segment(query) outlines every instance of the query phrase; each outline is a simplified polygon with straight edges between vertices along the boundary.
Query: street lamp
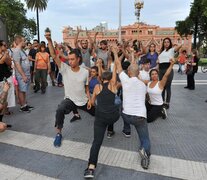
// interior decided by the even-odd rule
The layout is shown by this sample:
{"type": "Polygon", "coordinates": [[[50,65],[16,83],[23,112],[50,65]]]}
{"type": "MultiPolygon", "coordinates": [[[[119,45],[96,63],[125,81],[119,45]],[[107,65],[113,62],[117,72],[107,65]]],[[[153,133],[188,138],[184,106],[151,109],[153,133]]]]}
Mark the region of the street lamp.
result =
{"type": "Polygon", "coordinates": [[[139,24],[140,15],[140,12],[141,10],[144,6],[144,1],[140,0],[135,0],[135,4],[134,2],[135,8],[135,15],[137,18],[139,24]]]}
{"type": "Polygon", "coordinates": [[[119,25],[118,36],[118,40],[120,44],[121,42],[121,20],[122,10],[121,12],[122,6],[122,0],[119,0],[119,25]]]}
{"type": "Polygon", "coordinates": [[[141,10],[144,6],[144,1],[142,0],[135,0],[134,4],[135,8],[135,15],[137,18],[138,23],[137,30],[137,45],[139,46],[138,40],[139,38],[139,26],[140,14],[141,10]]]}

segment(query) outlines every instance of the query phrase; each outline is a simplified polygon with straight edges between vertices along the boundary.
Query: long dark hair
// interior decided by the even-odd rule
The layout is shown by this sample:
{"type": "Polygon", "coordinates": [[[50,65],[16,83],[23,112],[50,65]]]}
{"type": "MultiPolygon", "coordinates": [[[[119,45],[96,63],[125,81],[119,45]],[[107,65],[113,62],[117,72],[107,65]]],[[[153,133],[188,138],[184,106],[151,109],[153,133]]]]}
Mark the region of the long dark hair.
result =
{"type": "Polygon", "coordinates": [[[159,73],[160,72],[156,69],[151,69],[149,73],[150,77],[150,80],[153,80],[151,78],[152,72],[155,72],[153,71],[157,72],[158,75],[159,73]]]}
{"type": "Polygon", "coordinates": [[[165,50],[167,51],[172,48],[173,44],[172,46],[172,42],[170,38],[168,37],[164,38],[164,39],[162,43],[162,47],[160,53],[164,51],[165,49],[164,44],[165,40],[169,40],[170,44],[170,46],[165,50]]]}
{"type": "Polygon", "coordinates": [[[155,49],[154,52],[156,52],[156,47],[155,43],[151,43],[149,46],[149,52],[148,50],[149,54],[151,51],[150,50],[150,46],[153,45],[154,45],[155,49]]]}

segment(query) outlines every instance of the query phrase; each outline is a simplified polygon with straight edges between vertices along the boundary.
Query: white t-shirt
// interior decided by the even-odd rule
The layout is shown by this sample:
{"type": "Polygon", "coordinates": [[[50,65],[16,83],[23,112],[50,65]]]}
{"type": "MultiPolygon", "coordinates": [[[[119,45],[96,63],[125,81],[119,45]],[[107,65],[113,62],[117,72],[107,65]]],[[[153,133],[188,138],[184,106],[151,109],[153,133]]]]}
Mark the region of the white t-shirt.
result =
{"type": "Polygon", "coordinates": [[[71,100],[78,106],[82,106],[86,104],[88,100],[85,90],[85,86],[88,85],[88,81],[89,73],[85,68],[80,67],[80,69],[78,72],[74,72],[70,69],[72,68],[66,64],[62,62],[61,63],[60,73],[62,74],[64,86],[65,96],[65,98],[69,98],[71,100]]]}
{"type": "Polygon", "coordinates": [[[162,91],[164,91],[159,88],[159,83],[158,81],[154,88],[150,88],[149,86],[151,83],[150,81],[147,86],[147,91],[149,95],[150,99],[150,104],[153,105],[163,105],[162,91]]]}
{"type": "Polygon", "coordinates": [[[168,51],[164,50],[158,57],[159,61],[159,63],[169,63],[170,59],[174,58],[175,54],[175,49],[173,48],[169,49],[168,51]]]}
{"type": "Polygon", "coordinates": [[[133,115],[146,118],[146,110],[145,101],[146,89],[146,85],[136,77],[129,78],[124,72],[121,72],[119,76],[120,79],[122,84],[123,92],[123,113],[127,114],[128,115],[133,115]]]}
{"type": "Polygon", "coordinates": [[[144,70],[142,70],[142,72],[141,70],[139,75],[141,79],[141,80],[145,80],[149,81],[150,79],[149,72],[148,72],[144,70]]]}

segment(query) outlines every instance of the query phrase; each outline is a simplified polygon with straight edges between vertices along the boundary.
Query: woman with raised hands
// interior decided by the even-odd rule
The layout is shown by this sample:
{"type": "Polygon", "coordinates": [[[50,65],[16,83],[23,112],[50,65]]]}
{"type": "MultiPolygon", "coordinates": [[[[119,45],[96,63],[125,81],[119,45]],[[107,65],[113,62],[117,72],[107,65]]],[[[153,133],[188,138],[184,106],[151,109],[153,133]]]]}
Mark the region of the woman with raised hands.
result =
{"type": "MultiPolygon", "coordinates": [[[[93,178],[94,176],[94,172],[97,165],[99,151],[103,141],[105,132],[107,127],[110,126],[114,127],[113,126],[114,123],[118,120],[120,116],[119,107],[118,105],[115,105],[115,98],[117,91],[117,84],[116,75],[117,77],[116,70],[116,66],[114,66],[113,72],[106,71],[102,73],[101,80],[102,78],[102,84],[96,85],[93,92],[92,100],[91,101],[93,106],[95,104],[95,100],[97,99],[97,103],[95,112],[94,131],[94,138],[90,152],[90,155],[87,169],[85,170],[84,175],[85,178],[93,178]]],[[[118,58],[117,50],[115,48],[111,48],[114,54],[116,59],[118,58]]]]}

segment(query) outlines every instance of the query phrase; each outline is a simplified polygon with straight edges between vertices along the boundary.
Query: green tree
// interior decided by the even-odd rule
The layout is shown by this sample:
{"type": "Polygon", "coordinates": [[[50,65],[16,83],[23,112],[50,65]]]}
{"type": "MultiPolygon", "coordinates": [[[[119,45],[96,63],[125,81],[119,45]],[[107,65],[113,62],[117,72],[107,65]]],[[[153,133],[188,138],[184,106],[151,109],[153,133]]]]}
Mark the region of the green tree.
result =
{"type": "Polygon", "coordinates": [[[30,39],[35,35],[36,29],[36,24],[34,20],[35,19],[27,19],[26,15],[26,11],[24,8],[24,4],[22,3],[18,0],[0,0],[0,16],[3,17],[6,27],[8,36],[8,40],[11,42],[16,34],[23,35],[26,30],[30,35],[26,38],[28,39],[30,39]]]}
{"type": "Polygon", "coordinates": [[[37,28],[38,40],[40,40],[39,24],[39,11],[41,11],[46,10],[47,6],[48,0],[25,0],[25,1],[27,5],[28,9],[35,10],[36,10],[37,22],[37,28]]]}
{"type": "Polygon", "coordinates": [[[204,6],[207,0],[194,0],[194,1],[191,5],[191,7],[189,15],[184,21],[177,21],[176,24],[176,28],[178,32],[181,36],[185,36],[189,34],[193,34],[194,40],[193,44],[193,48],[199,48],[202,44],[206,43],[207,39],[207,17],[205,14],[206,10],[206,6],[204,6]]]}

